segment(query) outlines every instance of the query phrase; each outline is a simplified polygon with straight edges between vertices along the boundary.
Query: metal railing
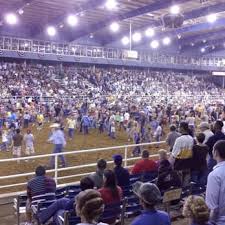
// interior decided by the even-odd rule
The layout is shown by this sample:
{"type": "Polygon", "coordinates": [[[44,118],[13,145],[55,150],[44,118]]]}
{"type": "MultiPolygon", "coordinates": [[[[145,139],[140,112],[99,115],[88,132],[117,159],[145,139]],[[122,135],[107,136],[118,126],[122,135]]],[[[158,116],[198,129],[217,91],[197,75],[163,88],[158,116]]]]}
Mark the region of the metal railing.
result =
{"type": "MultiPolygon", "coordinates": [[[[115,151],[118,150],[124,149],[124,156],[123,160],[124,164],[124,167],[128,168],[131,166],[128,166],[128,162],[136,160],[140,158],[141,157],[129,157],[128,152],[128,148],[133,148],[138,146],[142,147],[143,146],[149,146],[163,144],[166,142],[164,141],[160,141],[162,142],[156,142],[146,143],[136,144],[117,146],[111,147],[99,148],[84,150],[74,151],[70,151],[52,154],[48,154],[25,157],[15,158],[4,159],[0,159],[0,164],[2,163],[20,161],[25,160],[45,158],[54,157],[55,162],[55,166],[54,169],[47,170],[47,173],[54,173],[54,178],[57,185],[62,187],[62,184],[58,185],[58,181],[61,180],[71,178],[79,177],[88,175],[91,173],[79,173],[72,175],[63,176],[59,176],[58,172],[65,171],[73,170],[77,169],[94,167],[96,166],[96,162],[91,163],[83,165],[64,167],[66,168],[59,168],[59,162],[58,157],[61,155],[76,155],[88,153],[105,152],[103,151],[115,150],[114,154],[119,153],[115,151]]],[[[32,172],[17,174],[10,175],[0,176],[0,181],[3,180],[7,180],[15,178],[20,178],[34,175],[36,173],[32,172]]],[[[0,189],[4,189],[14,187],[23,186],[27,184],[27,183],[22,182],[24,183],[15,183],[6,185],[2,185],[1,184],[0,189]]],[[[152,154],[154,155],[150,155],[150,157],[155,157],[159,155],[157,154],[152,154]]],[[[107,161],[107,164],[113,164],[113,161],[107,161]]]]}

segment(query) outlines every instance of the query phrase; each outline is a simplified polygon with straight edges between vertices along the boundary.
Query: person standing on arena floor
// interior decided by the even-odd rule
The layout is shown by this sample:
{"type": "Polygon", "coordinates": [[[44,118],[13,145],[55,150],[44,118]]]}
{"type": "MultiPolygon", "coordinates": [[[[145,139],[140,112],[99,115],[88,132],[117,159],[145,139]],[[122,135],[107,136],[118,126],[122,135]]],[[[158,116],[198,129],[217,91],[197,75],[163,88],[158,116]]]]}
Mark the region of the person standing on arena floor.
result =
{"type": "Polygon", "coordinates": [[[34,146],[34,135],[32,134],[30,129],[28,129],[26,134],[24,136],[24,140],[23,138],[25,145],[25,153],[27,156],[32,155],[36,154],[35,153],[34,146]]]}
{"type": "MultiPolygon", "coordinates": [[[[52,134],[48,140],[48,142],[52,142],[54,144],[54,148],[52,153],[60,153],[62,152],[64,147],[66,146],[66,142],[65,137],[63,132],[60,128],[60,124],[54,123],[56,124],[51,125],[50,128],[53,128],[52,134]]],[[[66,162],[63,154],[58,156],[61,160],[62,166],[64,167],[66,166],[66,162]]],[[[55,164],[55,158],[53,155],[50,159],[50,167],[53,168],[54,168],[55,164]]]]}
{"type": "Polygon", "coordinates": [[[173,165],[175,170],[179,171],[182,175],[182,180],[183,186],[185,186],[189,184],[190,178],[190,165],[192,158],[192,149],[194,144],[194,140],[192,136],[189,135],[189,128],[187,123],[185,122],[181,122],[180,125],[180,130],[181,136],[177,138],[173,147],[172,153],[170,159],[171,164],[173,165]]]}
{"type": "Polygon", "coordinates": [[[68,131],[68,135],[71,140],[73,139],[76,126],[76,119],[72,116],[71,116],[67,119],[68,131]]]}
{"type": "Polygon", "coordinates": [[[171,125],[170,127],[170,131],[168,135],[167,134],[166,142],[170,148],[170,151],[172,151],[174,144],[177,138],[180,137],[180,132],[179,134],[176,130],[176,126],[175,125],[171,125]]]}
{"type": "Polygon", "coordinates": [[[23,128],[28,128],[30,119],[30,116],[28,112],[24,112],[26,113],[23,115],[23,128]]]}
{"type": "Polygon", "coordinates": [[[147,183],[137,182],[133,185],[133,192],[139,197],[140,203],[144,209],[141,215],[137,217],[132,221],[131,225],[171,225],[170,218],[168,214],[166,212],[160,211],[156,209],[156,205],[161,201],[161,195],[160,191],[156,185],[151,183],[147,183]]]}
{"type": "Polygon", "coordinates": [[[208,139],[215,134],[209,129],[210,127],[208,123],[209,122],[201,122],[199,126],[200,129],[203,134],[204,132],[205,137],[204,144],[207,143],[208,139]]]}
{"type": "Polygon", "coordinates": [[[90,119],[88,115],[89,114],[85,114],[82,116],[81,123],[82,128],[84,135],[90,134],[89,133],[90,119]]]}
{"type": "Polygon", "coordinates": [[[209,174],[207,183],[206,194],[206,203],[211,211],[210,215],[211,221],[215,223],[217,225],[224,225],[225,223],[225,170],[225,140],[219,140],[214,145],[212,154],[217,163],[217,164],[213,169],[213,171],[209,174]]]}
{"type": "Polygon", "coordinates": [[[217,120],[214,125],[214,135],[210,137],[206,143],[206,144],[209,148],[209,152],[208,169],[210,173],[212,171],[214,166],[216,165],[216,161],[213,158],[213,147],[215,143],[219,140],[225,140],[225,135],[222,133],[223,123],[222,121],[217,120]]]}
{"type": "Polygon", "coordinates": [[[40,111],[37,115],[37,129],[40,130],[42,129],[44,121],[44,116],[40,111]]]}
{"type": "MultiPolygon", "coordinates": [[[[13,157],[17,158],[21,157],[22,144],[23,140],[23,135],[21,135],[20,130],[21,129],[17,129],[16,132],[16,133],[13,137],[13,144],[12,142],[13,150],[13,157]]],[[[17,160],[17,164],[18,163],[21,161],[17,160]]]]}

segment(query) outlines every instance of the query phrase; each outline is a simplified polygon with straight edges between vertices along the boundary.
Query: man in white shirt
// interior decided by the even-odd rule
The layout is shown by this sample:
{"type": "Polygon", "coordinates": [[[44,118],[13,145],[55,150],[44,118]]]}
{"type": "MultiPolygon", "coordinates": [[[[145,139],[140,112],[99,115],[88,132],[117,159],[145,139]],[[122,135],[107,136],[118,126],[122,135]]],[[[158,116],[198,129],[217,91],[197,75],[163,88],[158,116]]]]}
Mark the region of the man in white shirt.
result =
{"type": "Polygon", "coordinates": [[[67,119],[68,131],[68,135],[71,140],[73,139],[76,126],[76,119],[71,116],[67,119]]]}
{"type": "Polygon", "coordinates": [[[205,144],[212,135],[213,137],[214,133],[209,129],[209,125],[208,122],[201,122],[199,126],[199,127],[202,133],[203,132],[205,136],[205,139],[203,143],[205,144]]]}
{"type": "Polygon", "coordinates": [[[217,225],[224,225],[225,223],[225,140],[221,140],[216,142],[213,149],[213,158],[217,161],[217,165],[213,168],[213,171],[209,174],[208,179],[206,191],[206,203],[211,211],[210,216],[212,221],[217,225]]]}

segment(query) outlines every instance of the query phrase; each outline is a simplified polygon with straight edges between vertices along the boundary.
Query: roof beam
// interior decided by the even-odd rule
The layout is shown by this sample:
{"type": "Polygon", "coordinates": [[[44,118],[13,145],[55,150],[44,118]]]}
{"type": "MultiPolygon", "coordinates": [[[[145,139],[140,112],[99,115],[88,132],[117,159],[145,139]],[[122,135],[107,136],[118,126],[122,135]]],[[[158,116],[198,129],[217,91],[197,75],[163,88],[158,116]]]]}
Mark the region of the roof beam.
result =
{"type": "MultiPolygon", "coordinates": [[[[171,4],[175,4],[173,0],[158,0],[153,3],[148,4],[144,6],[128,12],[123,14],[119,14],[111,16],[108,17],[101,21],[99,21],[96,23],[90,24],[85,30],[81,28],[75,32],[77,33],[71,37],[70,41],[72,41],[79,38],[87,35],[105,27],[114,21],[121,21],[127,19],[128,19],[142,15],[148,13],[162,9],[168,8],[171,4]]],[[[176,4],[181,4],[192,0],[176,0],[176,4]]]]}

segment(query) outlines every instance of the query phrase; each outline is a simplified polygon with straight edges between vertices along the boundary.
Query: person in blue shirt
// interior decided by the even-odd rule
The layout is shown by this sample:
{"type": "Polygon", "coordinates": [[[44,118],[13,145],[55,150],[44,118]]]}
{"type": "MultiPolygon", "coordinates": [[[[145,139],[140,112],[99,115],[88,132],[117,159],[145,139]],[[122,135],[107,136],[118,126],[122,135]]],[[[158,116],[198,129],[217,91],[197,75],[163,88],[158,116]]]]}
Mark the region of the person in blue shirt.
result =
{"type": "Polygon", "coordinates": [[[136,182],[133,186],[133,192],[139,197],[140,201],[141,204],[144,210],[141,215],[137,217],[132,221],[131,225],[171,225],[170,217],[169,216],[166,212],[160,211],[155,208],[156,204],[161,200],[161,195],[160,191],[156,185],[152,183],[148,183],[136,182]]]}
{"type": "Polygon", "coordinates": [[[121,155],[115,155],[113,156],[114,164],[115,164],[114,171],[117,181],[118,186],[123,187],[128,186],[130,185],[130,181],[129,177],[130,177],[128,170],[124,168],[123,167],[122,165],[123,159],[121,155]]]}
{"type": "Polygon", "coordinates": [[[81,121],[84,134],[88,134],[89,132],[88,127],[89,129],[90,123],[90,119],[88,115],[86,114],[84,115],[83,116],[81,121]]]}
{"type": "Polygon", "coordinates": [[[190,225],[211,225],[213,224],[209,222],[210,212],[210,211],[206,204],[204,200],[201,196],[194,196],[192,195],[187,198],[183,207],[183,216],[190,219],[190,225]]]}

